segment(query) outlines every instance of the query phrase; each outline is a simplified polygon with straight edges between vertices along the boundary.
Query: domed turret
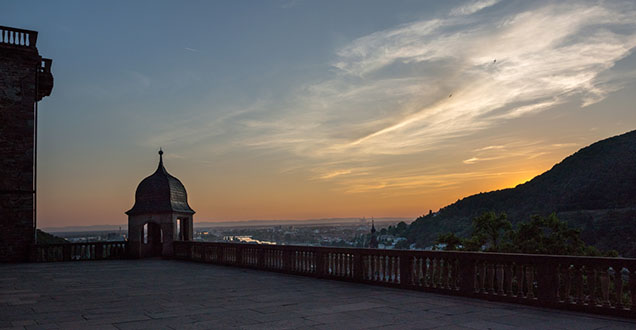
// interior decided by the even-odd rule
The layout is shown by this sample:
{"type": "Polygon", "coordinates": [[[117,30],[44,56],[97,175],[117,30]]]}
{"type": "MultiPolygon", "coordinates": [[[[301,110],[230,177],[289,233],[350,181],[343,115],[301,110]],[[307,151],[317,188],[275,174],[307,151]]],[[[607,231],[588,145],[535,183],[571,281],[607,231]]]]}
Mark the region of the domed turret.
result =
{"type": "Polygon", "coordinates": [[[160,160],[157,170],[151,175],[142,180],[138,186],[135,195],[135,205],[125,214],[129,215],[134,215],[146,213],[158,213],[175,212],[192,214],[196,213],[190,207],[187,201],[187,193],[183,184],[175,177],[169,174],[165,168],[162,159],[163,151],[159,150],[160,160]]]}
{"type": "Polygon", "coordinates": [[[173,240],[193,240],[193,216],[194,212],[190,207],[187,201],[187,194],[184,185],[176,178],[168,173],[163,164],[163,151],[159,150],[160,157],[159,164],[155,172],[141,181],[136,190],[134,206],[127,212],[128,218],[128,237],[130,256],[135,258],[158,256],[173,256],[173,245],[173,240]]]}

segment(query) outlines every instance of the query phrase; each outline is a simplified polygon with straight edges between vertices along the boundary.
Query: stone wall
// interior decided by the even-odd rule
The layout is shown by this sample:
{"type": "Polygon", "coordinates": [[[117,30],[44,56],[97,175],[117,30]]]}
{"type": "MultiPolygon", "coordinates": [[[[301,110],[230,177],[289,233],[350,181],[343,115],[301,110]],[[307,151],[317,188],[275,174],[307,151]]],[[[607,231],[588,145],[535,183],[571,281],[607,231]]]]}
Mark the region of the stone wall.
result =
{"type": "Polygon", "coordinates": [[[49,72],[43,72],[42,65],[43,61],[35,47],[22,47],[14,45],[7,45],[0,43],[0,261],[27,261],[30,246],[34,243],[34,183],[33,179],[34,161],[34,106],[37,99],[49,94],[52,87],[52,77],[49,72]]]}

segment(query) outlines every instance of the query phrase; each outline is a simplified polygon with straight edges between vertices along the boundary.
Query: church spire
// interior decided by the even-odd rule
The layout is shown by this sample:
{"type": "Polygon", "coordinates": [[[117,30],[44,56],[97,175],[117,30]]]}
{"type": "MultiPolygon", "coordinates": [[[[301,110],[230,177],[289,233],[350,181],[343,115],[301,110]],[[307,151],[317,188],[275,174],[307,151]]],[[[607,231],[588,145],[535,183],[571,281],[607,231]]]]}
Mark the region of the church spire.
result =
{"type": "Polygon", "coordinates": [[[370,237],[370,242],[369,240],[368,247],[371,248],[378,248],[378,241],[376,235],[376,230],[374,224],[374,220],[372,217],[372,225],[370,237]]]}

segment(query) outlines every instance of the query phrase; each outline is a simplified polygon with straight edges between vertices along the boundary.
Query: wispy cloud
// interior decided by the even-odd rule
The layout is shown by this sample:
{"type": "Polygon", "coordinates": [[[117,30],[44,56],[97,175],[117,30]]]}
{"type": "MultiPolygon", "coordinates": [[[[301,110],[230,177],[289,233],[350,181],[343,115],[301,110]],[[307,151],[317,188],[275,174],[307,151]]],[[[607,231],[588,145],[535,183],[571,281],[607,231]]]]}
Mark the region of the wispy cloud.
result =
{"type": "Polygon", "coordinates": [[[337,51],[333,67],[337,69],[332,79],[304,86],[299,90],[296,105],[278,113],[278,119],[265,121],[273,128],[265,132],[267,139],[255,138],[261,146],[288,148],[310,156],[365,154],[408,154],[439,147],[448,139],[460,137],[498,125],[508,120],[548,111],[557,105],[577,99],[583,107],[599,101],[617,88],[608,70],[618,61],[628,55],[636,45],[636,12],[632,3],[591,3],[575,2],[535,5],[518,12],[509,12],[510,7],[491,8],[496,11],[483,18],[481,9],[495,5],[497,1],[473,1],[452,11],[448,17],[414,22],[361,37],[337,51]]]}
{"type": "Polygon", "coordinates": [[[463,5],[453,9],[450,13],[451,16],[468,15],[473,14],[481,10],[494,5],[498,3],[501,0],[477,0],[471,1],[463,5]]]}

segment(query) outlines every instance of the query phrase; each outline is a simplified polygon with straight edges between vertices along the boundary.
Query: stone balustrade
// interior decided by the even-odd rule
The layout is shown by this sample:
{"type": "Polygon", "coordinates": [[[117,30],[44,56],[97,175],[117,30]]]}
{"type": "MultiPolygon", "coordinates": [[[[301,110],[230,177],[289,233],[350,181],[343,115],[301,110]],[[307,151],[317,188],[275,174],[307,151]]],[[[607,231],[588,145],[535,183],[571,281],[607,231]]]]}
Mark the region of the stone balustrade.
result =
{"type": "Polygon", "coordinates": [[[127,243],[122,241],[120,242],[97,242],[77,243],[55,244],[37,244],[33,246],[32,257],[32,261],[41,262],[69,261],[88,260],[117,259],[122,259],[127,257],[127,243]]]}
{"type": "Polygon", "coordinates": [[[485,253],[475,252],[359,249],[280,245],[268,245],[179,241],[174,243],[175,258],[224,265],[244,267],[286,273],[396,287],[530,305],[636,318],[636,259],[518,254],[485,253]]]}
{"type": "Polygon", "coordinates": [[[13,46],[20,47],[35,48],[38,36],[38,32],[36,31],[21,29],[3,26],[0,26],[0,44],[13,46]]]}

